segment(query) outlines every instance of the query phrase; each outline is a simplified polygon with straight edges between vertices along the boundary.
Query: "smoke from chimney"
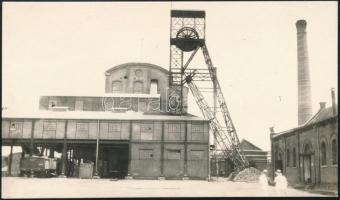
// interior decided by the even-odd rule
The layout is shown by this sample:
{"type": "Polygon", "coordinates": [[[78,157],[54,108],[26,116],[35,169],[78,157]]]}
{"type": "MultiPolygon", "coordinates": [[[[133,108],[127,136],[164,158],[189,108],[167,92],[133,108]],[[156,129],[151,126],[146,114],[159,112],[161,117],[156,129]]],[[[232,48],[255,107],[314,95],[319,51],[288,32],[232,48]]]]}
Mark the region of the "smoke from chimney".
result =
{"type": "Polygon", "coordinates": [[[311,84],[309,70],[308,52],[307,43],[306,27],[307,23],[305,20],[299,20],[296,22],[297,34],[297,45],[298,67],[298,125],[304,124],[307,120],[311,118],[312,114],[311,88],[311,84]]]}

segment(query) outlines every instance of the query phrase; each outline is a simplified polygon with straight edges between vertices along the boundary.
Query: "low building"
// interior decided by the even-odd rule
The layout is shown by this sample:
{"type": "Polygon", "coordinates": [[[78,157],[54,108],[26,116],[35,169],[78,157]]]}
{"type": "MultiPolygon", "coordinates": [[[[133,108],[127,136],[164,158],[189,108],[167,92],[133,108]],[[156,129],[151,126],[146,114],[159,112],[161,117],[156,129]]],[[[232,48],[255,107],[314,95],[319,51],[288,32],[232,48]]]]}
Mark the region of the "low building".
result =
{"type": "MultiPolygon", "coordinates": [[[[268,168],[267,164],[268,164],[267,156],[267,152],[265,151],[264,151],[247,140],[246,139],[242,139],[240,143],[240,146],[241,152],[244,157],[248,162],[250,167],[253,167],[259,170],[267,169],[268,168]]],[[[211,175],[214,176],[222,176],[226,177],[230,175],[230,173],[234,171],[234,166],[233,162],[229,159],[225,159],[223,155],[219,154],[220,155],[213,156],[211,159],[211,175]]]]}
{"type": "Polygon", "coordinates": [[[320,110],[309,120],[305,124],[295,128],[282,132],[275,133],[273,129],[271,134],[272,156],[272,168],[276,170],[280,169],[287,178],[290,185],[301,184],[337,185],[338,173],[338,118],[337,107],[334,103],[331,107],[326,108],[325,103],[320,103],[320,110]]]}
{"type": "Polygon", "coordinates": [[[243,139],[240,143],[241,148],[242,150],[242,154],[248,162],[250,167],[253,167],[261,171],[264,169],[267,169],[267,153],[268,152],[264,151],[247,140],[245,139],[243,139]]]}

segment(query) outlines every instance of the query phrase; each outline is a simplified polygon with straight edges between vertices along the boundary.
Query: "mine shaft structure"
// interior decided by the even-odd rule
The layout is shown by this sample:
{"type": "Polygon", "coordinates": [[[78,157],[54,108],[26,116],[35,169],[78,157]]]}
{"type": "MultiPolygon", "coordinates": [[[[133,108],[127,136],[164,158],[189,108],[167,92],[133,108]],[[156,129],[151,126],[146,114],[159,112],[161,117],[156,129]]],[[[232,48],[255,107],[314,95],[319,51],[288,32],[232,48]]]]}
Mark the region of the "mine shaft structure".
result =
{"type": "Polygon", "coordinates": [[[171,10],[171,17],[170,42],[170,57],[168,109],[170,113],[182,115],[183,105],[183,93],[184,83],[188,86],[205,119],[210,120],[211,134],[213,135],[215,148],[211,152],[213,157],[222,152],[224,159],[230,159],[234,164],[236,171],[240,171],[248,166],[248,163],[243,156],[240,148],[240,144],[235,127],[233,123],[216,74],[216,69],[213,64],[205,42],[205,11],[195,11],[171,10]],[[213,101],[213,106],[210,105],[203,94],[203,88],[198,87],[195,83],[203,81],[212,83],[213,101]],[[207,68],[189,68],[189,65],[200,48],[202,51],[207,68]],[[222,119],[217,117],[217,112],[221,112],[222,119]],[[184,59],[186,54],[188,58],[184,59]]]}

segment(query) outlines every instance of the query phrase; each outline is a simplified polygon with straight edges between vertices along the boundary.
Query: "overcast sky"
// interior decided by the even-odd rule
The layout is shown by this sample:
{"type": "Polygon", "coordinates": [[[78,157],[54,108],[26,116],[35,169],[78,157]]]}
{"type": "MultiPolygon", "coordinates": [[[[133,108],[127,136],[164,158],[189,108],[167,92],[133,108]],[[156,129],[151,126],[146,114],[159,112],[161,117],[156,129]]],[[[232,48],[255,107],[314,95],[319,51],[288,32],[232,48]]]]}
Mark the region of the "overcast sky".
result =
{"type": "MultiPolygon", "coordinates": [[[[331,106],[331,87],[337,88],[337,2],[173,2],[145,2],[141,3],[131,2],[66,2],[62,3],[50,2],[45,3],[37,2],[30,3],[7,2],[3,4],[3,21],[2,28],[3,34],[2,89],[3,105],[10,110],[29,111],[38,109],[39,96],[46,94],[61,94],[104,93],[104,71],[112,67],[127,62],[149,62],[169,69],[169,43],[170,9],[206,10],[206,42],[214,64],[217,68],[219,80],[239,136],[266,150],[270,150],[269,127],[274,125],[276,131],[283,131],[297,126],[297,47],[295,22],[299,19],[305,19],[307,23],[307,35],[312,89],[313,113],[317,112],[321,100],[331,106]]],[[[201,115],[191,97],[188,110],[193,114],[201,115]]],[[[204,61],[202,55],[197,55],[194,63],[204,65],[204,61]]]]}

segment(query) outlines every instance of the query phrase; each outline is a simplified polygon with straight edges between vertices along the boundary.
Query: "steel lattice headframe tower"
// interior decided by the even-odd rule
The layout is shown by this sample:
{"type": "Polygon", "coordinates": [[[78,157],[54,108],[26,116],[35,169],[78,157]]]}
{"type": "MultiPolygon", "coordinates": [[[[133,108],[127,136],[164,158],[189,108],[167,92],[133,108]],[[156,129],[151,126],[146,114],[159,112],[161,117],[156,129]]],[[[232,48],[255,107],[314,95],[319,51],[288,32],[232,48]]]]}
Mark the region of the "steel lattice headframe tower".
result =
{"type": "Polygon", "coordinates": [[[168,105],[169,111],[175,114],[182,114],[182,109],[183,89],[185,82],[188,85],[205,119],[209,119],[211,130],[213,134],[216,147],[216,150],[222,152],[225,158],[230,158],[233,162],[237,171],[241,170],[249,165],[241,153],[240,148],[240,143],[226,104],[225,100],[218,81],[215,68],[212,63],[208,50],[205,43],[205,11],[171,10],[171,17],[170,42],[170,69],[168,105]],[[214,110],[211,109],[200,90],[194,82],[198,81],[209,81],[213,83],[214,99],[214,110]],[[199,49],[202,49],[204,59],[208,69],[198,69],[188,68],[191,61],[199,49]],[[216,107],[218,107],[223,116],[223,120],[219,120],[216,116],[216,107]],[[184,63],[184,54],[191,54],[184,63]]]}

